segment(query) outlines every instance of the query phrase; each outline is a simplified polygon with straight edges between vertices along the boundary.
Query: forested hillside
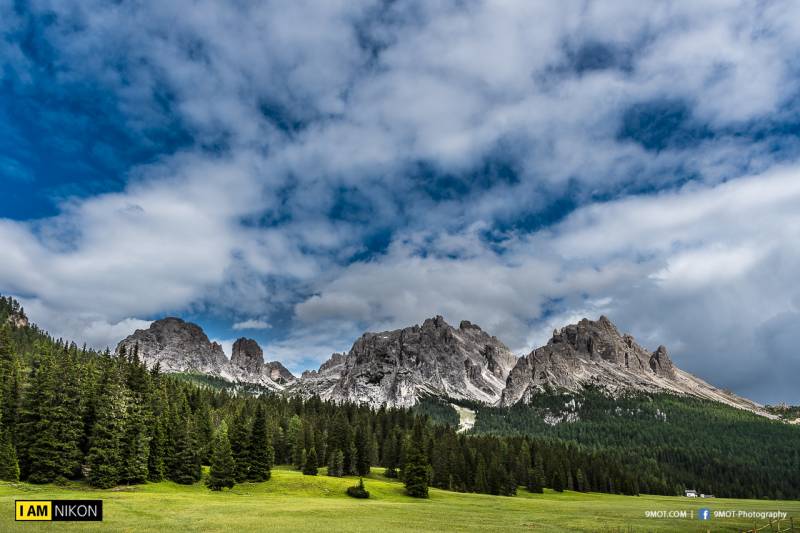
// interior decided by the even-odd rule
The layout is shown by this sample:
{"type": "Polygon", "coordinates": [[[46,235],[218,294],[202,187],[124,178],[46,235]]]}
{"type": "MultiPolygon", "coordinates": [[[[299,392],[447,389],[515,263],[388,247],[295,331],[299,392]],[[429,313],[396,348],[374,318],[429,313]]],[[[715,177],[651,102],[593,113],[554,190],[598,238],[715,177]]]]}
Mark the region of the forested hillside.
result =
{"type": "Polygon", "coordinates": [[[773,420],[721,404],[678,395],[637,393],[613,397],[600,390],[587,389],[581,394],[543,394],[534,398],[530,405],[507,408],[479,408],[474,432],[501,435],[523,434],[543,436],[604,449],[639,472],[640,491],[649,492],[653,485],[684,486],[720,496],[741,497],[797,498],[800,493],[800,427],[773,420]]]}
{"type": "MultiPolygon", "coordinates": [[[[544,487],[598,492],[676,494],[688,486],[726,496],[799,498],[798,428],[706,402],[663,397],[610,399],[599,393],[588,394],[572,402],[574,415],[564,414],[566,397],[543,396],[531,407],[480,410],[475,434],[456,433],[453,412],[443,403],[425,402],[414,409],[379,409],[269,393],[254,395],[194,376],[170,376],[145,367],[136,353],[100,354],[51,338],[33,325],[10,325],[3,319],[0,338],[0,478],[43,483],[82,479],[100,488],[168,479],[187,485],[201,480],[201,465],[212,465],[208,485],[215,489],[246,481],[268,481],[273,464],[287,464],[313,476],[324,466],[328,475],[367,474],[372,466],[384,466],[386,475],[404,480],[409,495],[425,496],[429,485],[450,490],[512,495],[521,487],[537,493],[544,487]],[[553,416],[566,417],[556,424],[553,416]]],[[[3,311],[8,318],[15,305],[5,298],[3,311]]]]}

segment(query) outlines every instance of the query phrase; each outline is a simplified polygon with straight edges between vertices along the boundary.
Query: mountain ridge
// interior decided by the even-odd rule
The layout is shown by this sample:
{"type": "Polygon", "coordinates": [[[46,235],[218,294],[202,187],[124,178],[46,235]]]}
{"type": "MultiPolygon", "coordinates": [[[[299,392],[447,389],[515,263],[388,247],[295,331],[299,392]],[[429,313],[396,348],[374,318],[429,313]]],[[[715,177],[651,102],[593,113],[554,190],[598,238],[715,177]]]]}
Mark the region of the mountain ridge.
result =
{"type": "Polygon", "coordinates": [[[139,355],[148,365],[159,363],[166,372],[200,372],[238,382],[259,384],[277,392],[307,396],[316,395],[327,401],[365,403],[377,408],[382,405],[410,407],[426,396],[472,401],[491,406],[508,406],[529,402],[535,395],[550,390],[578,391],[585,386],[600,386],[613,394],[625,390],[652,392],[666,391],[720,402],[766,416],[775,417],[757,403],[716,387],[676,367],[663,345],[651,352],[639,345],[631,335],[621,333],[606,316],[594,321],[585,319],[555,331],[547,344],[518,358],[498,339],[465,319],[456,328],[437,315],[420,324],[389,331],[363,333],[346,353],[335,353],[316,370],[307,370],[297,379],[278,361],[265,362],[263,350],[254,339],[240,338],[234,343],[230,361],[226,358],[221,346],[209,340],[200,326],[172,317],[157,320],[146,330],[138,330],[118,343],[117,353],[124,345],[128,351],[138,345],[139,355]]]}

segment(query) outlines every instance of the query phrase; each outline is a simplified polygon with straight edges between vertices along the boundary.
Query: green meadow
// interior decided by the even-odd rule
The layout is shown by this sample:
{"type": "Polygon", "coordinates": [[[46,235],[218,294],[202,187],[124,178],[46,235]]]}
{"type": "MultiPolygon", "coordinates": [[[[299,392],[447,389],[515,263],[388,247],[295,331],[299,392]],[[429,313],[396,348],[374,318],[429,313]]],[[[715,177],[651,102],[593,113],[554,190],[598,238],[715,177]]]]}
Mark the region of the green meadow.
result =
{"type": "MultiPolygon", "coordinates": [[[[79,482],[66,486],[0,483],[0,532],[19,531],[207,532],[288,531],[321,532],[356,531],[386,533],[394,531],[647,531],[741,531],[755,526],[752,519],[717,519],[702,521],[695,519],[646,518],[646,511],[694,511],[705,506],[711,510],[784,511],[793,517],[800,532],[800,501],[712,499],[698,500],[676,497],[646,496],[621,496],[593,493],[551,492],[535,495],[521,489],[516,497],[464,494],[432,489],[428,500],[415,500],[404,495],[402,483],[384,478],[377,469],[364,481],[372,497],[367,500],[356,500],[345,495],[345,489],[357,482],[357,478],[310,477],[280,466],[274,470],[272,479],[266,483],[237,485],[231,491],[211,492],[202,483],[186,486],[166,482],[104,490],[91,489],[79,482]],[[79,522],[15,522],[13,508],[14,499],[103,499],[105,520],[101,523],[79,522]]],[[[768,520],[756,520],[758,527],[768,524],[768,520]]]]}

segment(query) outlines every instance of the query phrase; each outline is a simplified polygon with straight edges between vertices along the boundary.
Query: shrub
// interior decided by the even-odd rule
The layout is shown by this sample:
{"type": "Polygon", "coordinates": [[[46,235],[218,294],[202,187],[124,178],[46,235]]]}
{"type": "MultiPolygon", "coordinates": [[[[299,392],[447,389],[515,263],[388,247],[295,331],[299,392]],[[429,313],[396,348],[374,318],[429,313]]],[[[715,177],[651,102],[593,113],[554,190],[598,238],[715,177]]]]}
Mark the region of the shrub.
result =
{"type": "Polygon", "coordinates": [[[358,485],[352,486],[347,488],[346,493],[351,497],[364,499],[369,498],[369,492],[365,489],[364,485],[363,478],[361,478],[358,485]]]}

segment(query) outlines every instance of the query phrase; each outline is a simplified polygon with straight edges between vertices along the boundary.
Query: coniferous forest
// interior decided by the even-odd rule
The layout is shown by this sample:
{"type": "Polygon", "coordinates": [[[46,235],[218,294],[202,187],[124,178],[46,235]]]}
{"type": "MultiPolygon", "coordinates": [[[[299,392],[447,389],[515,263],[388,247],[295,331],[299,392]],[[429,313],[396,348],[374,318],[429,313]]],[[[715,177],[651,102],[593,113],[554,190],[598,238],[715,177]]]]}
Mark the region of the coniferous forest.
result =
{"type": "MultiPolygon", "coordinates": [[[[543,489],[678,495],[687,485],[722,496],[800,498],[799,428],[702,402],[666,410],[668,418],[684,412],[675,424],[689,424],[692,435],[678,434],[672,439],[663,440],[664,428],[641,416],[600,416],[610,410],[635,408],[634,404],[612,404],[600,394],[584,412],[585,421],[550,425],[542,422],[541,404],[513,411],[481,410],[475,433],[457,433],[447,404],[430,401],[414,409],[378,409],[275,394],[251,395],[203,385],[146,368],[135,353],[100,353],[52,338],[34,326],[11,327],[6,318],[21,311],[14,300],[3,298],[0,307],[0,479],[46,483],[81,479],[99,488],[166,480],[187,484],[203,481],[213,491],[244,482],[269,482],[272,466],[286,463],[308,475],[368,475],[372,467],[382,467],[385,476],[402,479],[410,496],[427,497],[428,487],[511,496],[521,489],[540,493],[543,489]],[[707,431],[697,430],[689,421],[689,417],[713,417],[707,431]],[[763,438],[763,448],[753,447],[753,432],[763,438]],[[715,408],[729,414],[719,417],[715,408]]],[[[661,413],[668,400],[660,399],[653,409],[661,413]]]]}

